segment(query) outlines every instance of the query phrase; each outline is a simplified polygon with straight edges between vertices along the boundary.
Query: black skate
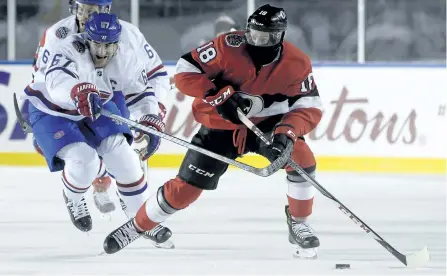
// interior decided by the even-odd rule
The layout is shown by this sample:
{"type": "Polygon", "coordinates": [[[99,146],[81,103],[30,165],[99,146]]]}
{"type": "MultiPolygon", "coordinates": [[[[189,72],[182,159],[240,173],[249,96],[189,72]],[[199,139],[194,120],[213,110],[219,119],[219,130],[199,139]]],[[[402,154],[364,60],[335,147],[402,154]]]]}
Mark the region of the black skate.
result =
{"type": "MultiPolygon", "coordinates": [[[[174,249],[175,245],[169,240],[172,235],[172,233],[170,229],[160,224],[157,225],[157,226],[150,230],[143,233],[142,234],[144,238],[152,241],[155,247],[159,248],[168,249],[174,249]]],[[[127,211],[127,207],[122,199],[121,199],[118,194],[119,201],[120,199],[120,204],[122,209],[128,218],[130,218],[130,214],[127,211]]]]}
{"type": "Polygon", "coordinates": [[[137,230],[134,223],[134,219],[133,218],[109,234],[106,238],[103,245],[104,249],[107,254],[113,254],[119,251],[140,237],[141,237],[142,233],[137,230]]]}
{"type": "Polygon", "coordinates": [[[317,249],[320,245],[319,239],[315,236],[314,231],[307,222],[297,222],[293,220],[290,214],[288,205],[286,205],[285,210],[289,232],[289,242],[294,245],[298,247],[294,255],[295,257],[309,259],[317,259],[317,249]]]}
{"type": "Polygon", "coordinates": [[[84,232],[89,232],[92,228],[92,220],[88,210],[84,195],[79,201],[76,202],[67,198],[65,194],[65,192],[63,192],[64,201],[65,201],[72,223],[80,230],[84,232]]]}
{"type": "Polygon", "coordinates": [[[150,230],[143,233],[143,237],[152,241],[153,242],[155,247],[167,249],[171,249],[175,248],[175,245],[169,240],[172,235],[172,233],[170,229],[160,224],[157,225],[157,226],[150,230]]]}

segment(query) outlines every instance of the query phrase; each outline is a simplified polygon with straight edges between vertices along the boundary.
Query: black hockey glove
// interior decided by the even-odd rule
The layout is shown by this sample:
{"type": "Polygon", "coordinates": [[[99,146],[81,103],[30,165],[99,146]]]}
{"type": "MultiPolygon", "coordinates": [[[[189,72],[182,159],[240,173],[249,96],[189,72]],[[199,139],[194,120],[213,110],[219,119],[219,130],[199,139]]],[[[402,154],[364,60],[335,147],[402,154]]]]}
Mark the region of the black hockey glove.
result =
{"type": "Polygon", "coordinates": [[[278,133],[273,136],[273,140],[272,144],[268,146],[263,142],[259,139],[259,143],[262,143],[259,148],[258,151],[259,154],[265,157],[271,162],[275,161],[282,153],[286,148],[289,143],[291,144],[294,142],[288,136],[284,134],[278,133]]]}
{"type": "Polygon", "coordinates": [[[237,108],[239,108],[246,114],[247,105],[245,103],[244,99],[238,94],[234,90],[232,86],[228,85],[218,90],[214,90],[210,91],[205,97],[204,101],[217,109],[217,111],[221,117],[235,124],[241,124],[237,114],[237,108]]]}

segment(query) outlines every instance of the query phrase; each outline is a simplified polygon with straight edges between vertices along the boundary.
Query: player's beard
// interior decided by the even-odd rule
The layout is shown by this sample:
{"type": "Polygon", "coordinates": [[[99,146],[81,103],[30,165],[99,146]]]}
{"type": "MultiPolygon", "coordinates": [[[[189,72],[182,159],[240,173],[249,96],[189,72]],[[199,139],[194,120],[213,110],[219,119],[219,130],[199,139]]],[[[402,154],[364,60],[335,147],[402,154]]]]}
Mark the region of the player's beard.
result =
{"type": "Polygon", "coordinates": [[[281,49],[281,44],[273,45],[275,46],[262,47],[256,46],[249,44],[247,44],[247,51],[256,67],[260,67],[264,65],[268,64],[275,60],[275,59],[278,55],[278,54],[281,49]]]}

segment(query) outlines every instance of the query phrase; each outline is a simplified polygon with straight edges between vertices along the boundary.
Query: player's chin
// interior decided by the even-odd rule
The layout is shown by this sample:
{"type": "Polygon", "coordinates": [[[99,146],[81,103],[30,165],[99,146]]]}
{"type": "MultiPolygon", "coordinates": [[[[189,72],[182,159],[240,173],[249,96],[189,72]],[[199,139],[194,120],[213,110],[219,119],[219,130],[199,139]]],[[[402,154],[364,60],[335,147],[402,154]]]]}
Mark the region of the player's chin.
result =
{"type": "Polygon", "coordinates": [[[103,67],[107,65],[110,59],[110,57],[108,56],[103,56],[95,55],[93,58],[95,66],[96,67],[103,67]]]}

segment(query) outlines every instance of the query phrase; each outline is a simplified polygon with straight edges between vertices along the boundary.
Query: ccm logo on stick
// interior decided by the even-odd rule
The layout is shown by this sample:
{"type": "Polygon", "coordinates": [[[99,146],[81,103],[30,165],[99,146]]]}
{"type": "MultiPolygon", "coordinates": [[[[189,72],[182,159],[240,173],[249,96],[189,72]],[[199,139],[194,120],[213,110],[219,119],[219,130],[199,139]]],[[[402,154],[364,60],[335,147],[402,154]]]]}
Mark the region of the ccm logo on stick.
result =
{"type": "Polygon", "coordinates": [[[193,171],[197,173],[198,174],[205,176],[210,177],[210,178],[214,176],[214,173],[210,173],[198,168],[191,164],[189,164],[188,168],[193,171]]]}

